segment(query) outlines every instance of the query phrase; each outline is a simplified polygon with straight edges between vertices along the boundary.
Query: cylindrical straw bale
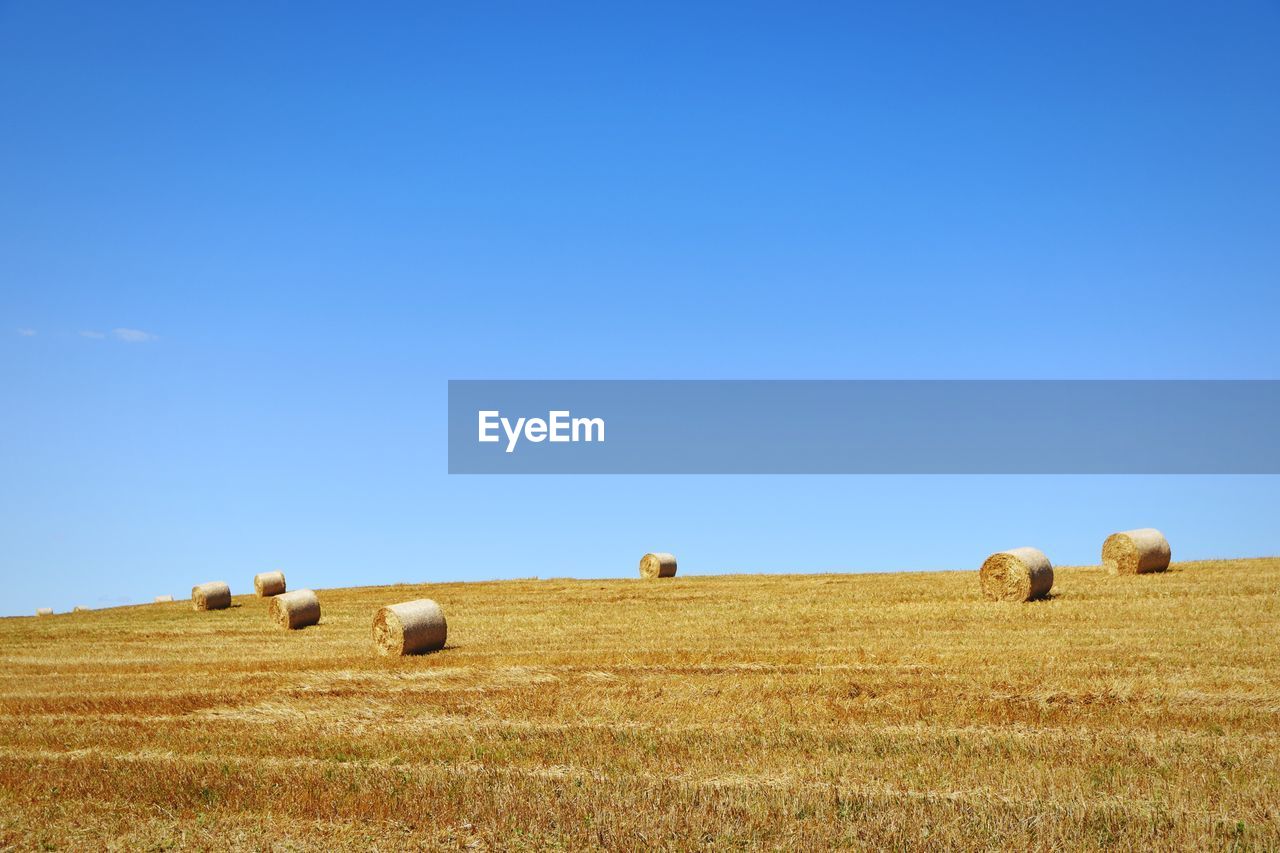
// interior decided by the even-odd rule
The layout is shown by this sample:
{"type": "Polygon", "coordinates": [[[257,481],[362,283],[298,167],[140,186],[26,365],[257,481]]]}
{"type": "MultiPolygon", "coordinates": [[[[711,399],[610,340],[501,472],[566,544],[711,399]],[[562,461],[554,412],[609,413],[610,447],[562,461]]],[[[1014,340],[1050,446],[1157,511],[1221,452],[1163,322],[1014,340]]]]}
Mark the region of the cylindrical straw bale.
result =
{"type": "Polygon", "coordinates": [[[306,589],[282,593],[272,597],[269,610],[271,618],[282,627],[288,629],[298,629],[318,623],[321,617],[320,603],[314,591],[306,589]]]}
{"type": "Polygon", "coordinates": [[[1046,596],[1053,585],[1053,568],[1047,556],[1039,550],[1031,547],[1022,547],[996,553],[987,558],[980,568],[980,579],[984,597],[993,600],[1016,601],[1028,601],[1046,596]]]}
{"type": "Polygon", "coordinates": [[[154,597],[154,603],[170,603],[174,601],[173,595],[166,594],[164,595],[159,595],[154,597]]]}
{"type": "Polygon", "coordinates": [[[225,609],[231,606],[231,594],[228,584],[224,582],[219,581],[200,584],[192,588],[192,598],[193,610],[201,611],[225,609]]]}
{"type": "Polygon", "coordinates": [[[52,608],[38,608],[36,611],[36,616],[40,617],[53,615],[54,612],[52,608]]]}
{"type": "Polygon", "coordinates": [[[447,624],[442,608],[434,601],[427,598],[386,606],[379,609],[374,617],[372,629],[374,644],[382,655],[405,655],[438,650],[445,646],[447,635],[447,624]]]}
{"type": "Polygon", "coordinates": [[[79,605],[75,605],[73,608],[73,612],[86,612],[90,610],[89,606],[79,605]]]}
{"type": "Polygon", "coordinates": [[[641,559],[639,567],[640,575],[644,578],[658,578],[675,577],[677,569],[677,563],[676,558],[672,553],[658,552],[645,554],[641,559]]]}
{"type": "Polygon", "coordinates": [[[254,578],[255,593],[259,597],[270,597],[286,592],[286,583],[284,574],[279,570],[256,574],[254,578]]]}
{"type": "Polygon", "coordinates": [[[1169,567],[1171,551],[1167,540],[1160,531],[1152,528],[1143,528],[1115,533],[1107,537],[1102,547],[1102,565],[1111,574],[1136,574],[1163,571],[1169,567]]]}

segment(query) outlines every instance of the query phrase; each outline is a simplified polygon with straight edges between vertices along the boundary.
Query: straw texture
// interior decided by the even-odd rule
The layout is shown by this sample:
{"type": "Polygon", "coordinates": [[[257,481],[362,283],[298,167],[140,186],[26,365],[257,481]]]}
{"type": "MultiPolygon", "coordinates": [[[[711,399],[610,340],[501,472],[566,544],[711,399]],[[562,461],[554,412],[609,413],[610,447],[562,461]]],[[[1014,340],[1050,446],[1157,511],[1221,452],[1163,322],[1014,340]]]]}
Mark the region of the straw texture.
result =
{"type": "Polygon", "coordinates": [[[79,605],[75,605],[73,608],[73,612],[86,612],[90,610],[89,606],[79,605]]]}
{"type": "Polygon", "coordinates": [[[164,595],[159,595],[154,597],[154,603],[166,603],[173,602],[174,600],[173,596],[168,594],[164,595]]]}
{"type": "Polygon", "coordinates": [[[272,597],[269,610],[271,618],[280,626],[287,629],[298,629],[318,623],[321,617],[321,609],[319,601],[314,591],[306,589],[282,593],[272,597]]]}
{"type": "Polygon", "coordinates": [[[372,629],[374,644],[382,655],[406,655],[438,650],[445,646],[447,635],[447,624],[442,608],[434,601],[427,598],[385,606],[379,609],[374,617],[372,629]]]}
{"type": "Polygon", "coordinates": [[[1015,601],[1028,601],[1043,597],[1048,594],[1053,585],[1053,568],[1047,556],[1039,550],[1031,547],[1022,547],[996,553],[987,558],[980,568],[981,587],[985,597],[992,600],[1015,601]]]}
{"type": "Polygon", "coordinates": [[[52,608],[38,608],[36,611],[36,616],[51,616],[54,612],[52,608]]]}
{"type": "Polygon", "coordinates": [[[227,583],[219,581],[200,584],[192,588],[192,601],[193,609],[197,611],[206,611],[230,608],[231,600],[231,593],[227,583]]]}
{"type": "Polygon", "coordinates": [[[674,554],[662,552],[646,553],[642,558],[639,567],[640,575],[644,578],[658,578],[675,577],[677,569],[677,563],[674,554]]]}
{"type": "Polygon", "coordinates": [[[280,570],[256,574],[254,578],[255,594],[259,597],[270,597],[286,592],[286,583],[284,574],[280,570]]]}
{"type": "Polygon", "coordinates": [[[1114,533],[1105,540],[1102,550],[1102,565],[1111,574],[1137,574],[1163,571],[1168,568],[1171,558],[1171,551],[1167,540],[1160,531],[1152,528],[1145,528],[1114,533]]]}

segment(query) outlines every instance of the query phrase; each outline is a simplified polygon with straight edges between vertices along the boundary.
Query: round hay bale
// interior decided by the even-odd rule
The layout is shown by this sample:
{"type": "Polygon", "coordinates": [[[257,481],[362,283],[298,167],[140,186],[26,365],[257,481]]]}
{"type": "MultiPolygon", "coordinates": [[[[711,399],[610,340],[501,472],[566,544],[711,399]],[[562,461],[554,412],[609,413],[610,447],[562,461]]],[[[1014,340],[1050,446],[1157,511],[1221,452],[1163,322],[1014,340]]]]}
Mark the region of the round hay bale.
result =
{"type": "Polygon", "coordinates": [[[321,617],[320,603],[314,591],[307,589],[281,593],[272,597],[269,610],[271,618],[284,629],[297,629],[318,623],[321,617]]]}
{"type": "Polygon", "coordinates": [[[38,608],[36,611],[36,616],[38,617],[49,616],[53,615],[54,612],[52,608],[38,608]]]}
{"type": "Polygon", "coordinates": [[[1047,556],[1039,550],[1031,547],[1022,547],[996,553],[986,559],[980,569],[980,578],[983,594],[988,600],[1027,601],[1043,597],[1048,594],[1053,585],[1053,568],[1047,556]]]}
{"type": "Polygon", "coordinates": [[[639,565],[640,575],[644,578],[656,578],[675,577],[677,569],[677,563],[676,558],[672,553],[658,552],[645,554],[642,558],[639,565]]]}
{"type": "Polygon", "coordinates": [[[1171,550],[1166,538],[1160,531],[1152,528],[1145,528],[1114,533],[1107,537],[1102,548],[1102,563],[1107,572],[1113,575],[1124,574],[1137,574],[1163,571],[1168,568],[1171,557],[1171,550]]]}
{"type": "Polygon", "coordinates": [[[154,598],[154,603],[169,603],[174,601],[173,595],[159,595],[154,598]]]}
{"type": "Polygon", "coordinates": [[[280,570],[255,574],[254,579],[255,594],[259,597],[270,597],[286,592],[286,583],[284,574],[280,570]]]}
{"type": "Polygon", "coordinates": [[[89,606],[79,605],[75,605],[73,608],[73,612],[86,612],[90,610],[89,606]]]}
{"type": "Polygon", "coordinates": [[[385,606],[379,609],[373,619],[372,631],[374,643],[379,652],[384,655],[406,655],[438,650],[445,646],[447,635],[447,624],[442,608],[434,601],[427,598],[385,606]]]}
{"type": "Polygon", "coordinates": [[[192,599],[193,609],[197,611],[204,611],[230,608],[231,600],[231,594],[228,584],[219,581],[201,584],[192,588],[192,599]]]}

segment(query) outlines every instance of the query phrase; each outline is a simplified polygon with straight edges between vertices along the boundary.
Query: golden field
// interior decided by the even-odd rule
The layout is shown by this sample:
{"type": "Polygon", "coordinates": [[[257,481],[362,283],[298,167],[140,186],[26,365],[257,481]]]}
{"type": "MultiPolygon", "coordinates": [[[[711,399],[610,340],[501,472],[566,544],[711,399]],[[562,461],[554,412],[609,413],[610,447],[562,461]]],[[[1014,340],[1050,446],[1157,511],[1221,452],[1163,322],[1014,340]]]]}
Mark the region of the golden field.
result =
{"type": "Polygon", "coordinates": [[[1166,574],[1110,578],[1095,567],[1058,567],[1052,598],[1025,605],[982,601],[976,571],[893,574],[691,576],[664,580],[539,580],[321,590],[322,624],[290,633],[269,622],[266,601],[238,595],[231,610],[197,613],[184,601],[0,622],[0,849],[313,848],[401,850],[408,848],[777,848],[873,847],[1274,849],[1280,845],[1280,558],[1174,564],[1166,574]],[[449,644],[439,653],[399,660],[375,655],[369,629],[377,606],[421,596],[439,600],[449,620],[449,644]]]}

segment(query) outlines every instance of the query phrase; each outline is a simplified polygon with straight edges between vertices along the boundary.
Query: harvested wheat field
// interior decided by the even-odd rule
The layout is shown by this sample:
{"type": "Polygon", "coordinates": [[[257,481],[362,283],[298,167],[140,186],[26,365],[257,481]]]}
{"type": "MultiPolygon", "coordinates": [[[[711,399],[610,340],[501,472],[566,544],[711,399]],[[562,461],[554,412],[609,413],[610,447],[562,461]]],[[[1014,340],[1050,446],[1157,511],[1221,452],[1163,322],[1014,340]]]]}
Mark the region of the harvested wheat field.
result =
{"type": "Polygon", "coordinates": [[[1095,567],[1057,567],[1053,595],[1032,604],[986,601],[975,571],[922,574],[676,577],[665,582],[552,580],[323,590],[323,620],[304,631],[281,631],[268,619],[265,599],[239,595],[228,611],[149,606],[0,621],[0,848],[341,848],[778,848],[943,846],[1025,848],[1273,848],[1280,844],[1280,558],[1173,564],[1167,573],[1114,577],[1095,567]],[[369,626],[379,606],[431,597],[448,613],[448,645],[433,655],[387,658],[374,649],[369,626]]]}

